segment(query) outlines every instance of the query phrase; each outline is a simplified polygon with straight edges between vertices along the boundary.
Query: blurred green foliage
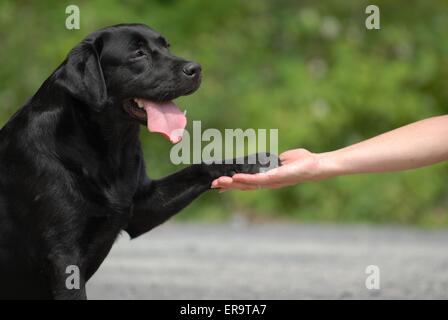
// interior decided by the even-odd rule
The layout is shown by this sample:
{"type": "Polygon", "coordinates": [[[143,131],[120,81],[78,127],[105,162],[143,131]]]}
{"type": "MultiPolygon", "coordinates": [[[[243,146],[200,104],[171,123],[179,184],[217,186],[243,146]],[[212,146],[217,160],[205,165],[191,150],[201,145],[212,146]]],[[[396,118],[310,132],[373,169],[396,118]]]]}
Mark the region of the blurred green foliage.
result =
{"type": "MultiPolygon", "coordinates": [[[[447,35],[448,5],[447,1],[373,1],[381,9],[381,30],[366,30],[364,24],[367,1],[230,0],[112,1],[50,1],[0,0],[0,120],[2,125],[35,91],[64,58],[68,51],[87,34],[101,27],[122,22],[144,22],[169,38],[174,53],[200,62],[204,70],[203,86],[195,95],[179,99],[179,105],[188,107],[190,129],[192,120],[202,120],[202,128],[279,128],[279,151],[303,146],[317,153],[332,150],[422,118],[447,113],[448,43],[447,35]],[[81,9],[81,31],[70,31],[65,28],[65,6],[76,3],[81,9]]],[[[401,173],[344,177],[275,191],[208,193],[181,214],[179,219],[224,219],[236,213],[252,218],[312,220],[339,222],[354,221],[388,223],[404,223],[437,226],[448,225],[448,168],[444,163],[433,167],[401,173]]],[[[169,162],[170,144],[158,136],[143,131],[142,136],[149,175],[159,177],[179,169],[169,162]]]]}

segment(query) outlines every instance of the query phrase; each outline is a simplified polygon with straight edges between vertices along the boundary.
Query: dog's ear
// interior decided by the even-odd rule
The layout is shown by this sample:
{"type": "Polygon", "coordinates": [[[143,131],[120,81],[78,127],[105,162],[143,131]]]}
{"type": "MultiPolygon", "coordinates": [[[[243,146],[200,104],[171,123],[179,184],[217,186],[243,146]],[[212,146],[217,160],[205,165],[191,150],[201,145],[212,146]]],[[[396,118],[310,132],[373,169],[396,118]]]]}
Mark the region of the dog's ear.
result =
{"type": "Polygon", "coordinates": [[[56,83],[68,91],[75,98],[90,106],[97,111],[101,111],[105,106],[107,99],[107,90],[104,77],[99,58],[99,52],[102,47],[98,40],[84,40],[70,52],[65,62],[60,70],[56,83]]]}

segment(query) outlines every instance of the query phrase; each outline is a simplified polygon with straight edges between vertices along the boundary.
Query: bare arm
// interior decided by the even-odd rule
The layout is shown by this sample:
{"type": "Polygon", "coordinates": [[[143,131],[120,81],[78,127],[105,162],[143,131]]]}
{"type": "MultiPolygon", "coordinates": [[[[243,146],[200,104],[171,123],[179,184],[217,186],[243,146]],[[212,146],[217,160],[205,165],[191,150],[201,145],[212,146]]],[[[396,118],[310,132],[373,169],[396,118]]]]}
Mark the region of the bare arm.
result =
{"type": "Polygon", "coordinates": [[[284,166],[264,173],[253,175],[239,174],[229,178],[222,177],[214,181],[213,187],[225,189],[231,188],[246,189],[253,189],[260,187],[277,188],[311,180],[318,180],[336,176],[362,173],[387,172],[411,169],[425,166],[448,160],[448,114],[416,122],[344,148],[337,150],[320,154],[312,153],[304,149],[297,149],[288,151],[279,156],[284,166]]]}

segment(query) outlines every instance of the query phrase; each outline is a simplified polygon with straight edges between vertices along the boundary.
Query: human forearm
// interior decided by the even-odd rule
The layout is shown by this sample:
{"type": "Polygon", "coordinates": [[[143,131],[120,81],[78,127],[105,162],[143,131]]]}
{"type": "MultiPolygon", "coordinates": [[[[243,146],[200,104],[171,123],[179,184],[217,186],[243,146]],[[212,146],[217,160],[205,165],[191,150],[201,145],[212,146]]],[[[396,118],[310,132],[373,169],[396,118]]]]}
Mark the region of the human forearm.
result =
{"type": "Polygon", "coordinates": [[[448,160],[448,116],[439,116],[413,123],[339,150],[318,154],[319,164],[315,174],[317,179],[335,176],[359,173],[382,172],[405,170],[430,165],[441,161],[448,160]]]}
{"type": "Polygon", "coordinates": [[[267,172],[254,175],[238,174],[232,177],[222,177],[214,181],[212,187],[224,189],[235,188],[245,190],[260,188],[278,188],[308,181],[325,179],[330,177],[360,173],[387,172],[405,170],[430,165],[441,161],[448,160],[448,116],[441,116],[424,120],[405,126],[341,149],[324,153],[313,153],[304,149],[295,149],[286,151],[280,155],[282,166],[267,172]]]}

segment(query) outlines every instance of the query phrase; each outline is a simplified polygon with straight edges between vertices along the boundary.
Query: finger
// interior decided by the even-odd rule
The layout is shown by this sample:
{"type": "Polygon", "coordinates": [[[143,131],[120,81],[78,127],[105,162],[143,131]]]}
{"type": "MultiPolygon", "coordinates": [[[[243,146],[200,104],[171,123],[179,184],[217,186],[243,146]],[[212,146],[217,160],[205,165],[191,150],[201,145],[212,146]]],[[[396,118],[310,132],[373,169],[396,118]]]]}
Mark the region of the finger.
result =
{"type": "Polygon", "coordinates": [[[294,153],[294,151],[293,150],[289,150],[284,152],[279,155],[279,159],[283,162],[284,161],[288,161],[293,157],[294,153]]]}
{"type": "Polygon", "coordinates": [[[286,151],[279,155],[280,160],[283,161],[291,161],[305,155],[309,153],[306,149],[298,148],[300,149],[295,149],[286,151]]]}
{"type": "Polygon", "coordinates": [[[271,189],[278,189],[290,185],[286,183],[278,183],[261,185],[247,184],[235,182],[233,182],[233,183],[219,189],[219,193],[234,189],[244,191],[252,190],[271,189]]]}
{"type": "Polygon", "coordinates": [[[279,156],[279,160],[280,160],[282,164],[286,162],[287,160],[288,162],[288,157],[286,155],[282,154],[280,155],[279,156]]]}
{"type": "Polygon", "coordinates": [[[257,189],[257,186],[249,184],[240,183],[236,182],[234,182],[227,188],[232,189],[238,189],[243,191],[248,190],[253,190],[257,189]]]}
{"type": "Polygon", "coordinates": [[[270,184],[262,185],[246,184],[234,182],[228,189],[226,187],[225,190],[232,189],[237,189],[242,191],[253,190],[273,189],[278,189],[283,187],[287,185],[285,184],[270,184]]]}
{"type": "Polygon", "coordinates": [[[240,183],[233,182],[232,184],[228,185],[225,187],[219,188],[219,193],[229,190],[239,190],[243,191],[250,190],[254,190],[259,189],[257,186],[248,184],[240,183]]]}
{"type": "Polygon", "coordinates": [[[220,184],[220,189],[233,189],[246,190],[250,190],[257,189],[257,186],[252,184],[239,183],[234,181],[233,181],[230,183],[226,182],[222,184],[220,184]]]}
{"type": "Polygon", "coordinates": [[[280,164],[283,166],[295,161],[297,159],[291,158],[282,158],[284,159],[279,158],[280,160],[280,164]]]}
{"type": "Polygon", "coordinates": [[[232,178],[228,177],[221,177],[217,179],[216,178],[216,183],[214,187],[215,188],[219,188],[220,190],[225,189],[232,189],[249,190],[256,189],[256,187],[252,185],[245,184],[239,183],[234,182],[232,178]]]}
{"type": "Polygon", "coordinates": [[[271,183],[272,183],[272,178],[266,173],[260,173],[258,174],[252,174],[254,175],[248,174],[238,174],[233,176],[232,179],[236,182],[245,184],[258,185],[267,185],[271,183]]]}
{"type": "Polygon", "coordinates": [[[231,177],[223,176],[219,178],[214,180],[212,183],[212,188],[222,188],[227,186],[233,182],[233,180],[231,177]]]}

